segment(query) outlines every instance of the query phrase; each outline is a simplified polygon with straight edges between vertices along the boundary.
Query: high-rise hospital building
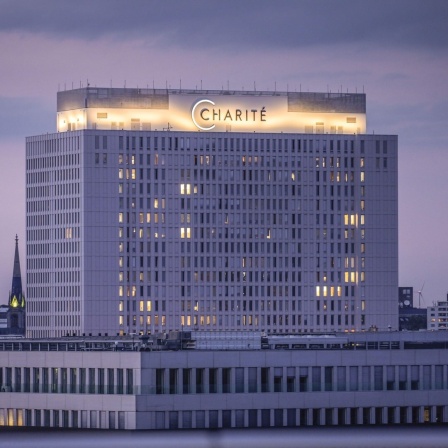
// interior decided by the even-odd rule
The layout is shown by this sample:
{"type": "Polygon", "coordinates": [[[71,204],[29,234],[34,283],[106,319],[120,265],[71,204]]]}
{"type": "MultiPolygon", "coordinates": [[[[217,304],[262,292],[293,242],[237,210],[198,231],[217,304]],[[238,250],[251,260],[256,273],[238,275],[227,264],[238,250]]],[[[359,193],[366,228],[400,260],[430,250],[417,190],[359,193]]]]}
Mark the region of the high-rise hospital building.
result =
{"type": "Polygon", "coordinates": [[[27,314],[27,334],[32,337],[140,333],[178,329],[231,330],[256,330],[274,334],[398,329],[398,253],[397,136],[366,134],[366,99],[364,94],[337,93],[177,90],[86,87],[57,93],[57,132],[26,138],[27,314]]]}

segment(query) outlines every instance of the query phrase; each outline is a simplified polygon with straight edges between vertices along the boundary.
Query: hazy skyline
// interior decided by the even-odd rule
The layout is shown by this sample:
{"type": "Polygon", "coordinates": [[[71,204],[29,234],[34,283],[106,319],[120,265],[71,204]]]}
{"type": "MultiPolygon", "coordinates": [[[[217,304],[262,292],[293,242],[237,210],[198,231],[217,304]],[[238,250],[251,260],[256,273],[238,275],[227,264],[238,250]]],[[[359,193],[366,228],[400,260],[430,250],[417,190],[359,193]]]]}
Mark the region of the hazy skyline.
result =
{"type": "Polygon", "coordinates": [[[12,276],[15,233],[19,235],[22,275],[25,285],[25,136],[56,132],[56,91],[84,85],[123,87],[158,87],[219,89],[223,88],[256,90],[365,91],[367,95],[367,124],[369,133],[399,135],[399,200],[400,286],[414,286],[416,293],[425,282],[423,296],[426,304],[445,299],[447,291],[448,237],[444,230],[448,225],[448,210],[446,196],[448,189],[448,84],[448,1],[393,1],[251,1],[131,1],[105,0],[69,2],[1,0],[0,24],[0,161],[3,171],[0,180],[0,206],[3,218],[0,224],[0,290],[6,303],[12,276]]]}

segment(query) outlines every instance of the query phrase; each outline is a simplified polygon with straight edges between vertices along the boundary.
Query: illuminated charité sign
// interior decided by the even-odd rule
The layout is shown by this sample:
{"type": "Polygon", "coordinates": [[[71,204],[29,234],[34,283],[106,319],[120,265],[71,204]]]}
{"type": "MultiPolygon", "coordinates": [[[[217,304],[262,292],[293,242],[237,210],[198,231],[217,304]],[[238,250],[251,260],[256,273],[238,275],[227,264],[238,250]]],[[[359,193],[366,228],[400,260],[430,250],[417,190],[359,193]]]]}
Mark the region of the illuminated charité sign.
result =
{"type": "Polygon", "coordinates": [[[264,106],[259,109],[244,109],[234,108],[236,109],[213,107],[217,105],[211,99],[201,99],[193,104],[191,116],[193,122],[200,130],[207,131],[214,129],[218,121],[227,124],[239,122],[257,122],[261,123],[266,121],[266,107],[264,106]]]}

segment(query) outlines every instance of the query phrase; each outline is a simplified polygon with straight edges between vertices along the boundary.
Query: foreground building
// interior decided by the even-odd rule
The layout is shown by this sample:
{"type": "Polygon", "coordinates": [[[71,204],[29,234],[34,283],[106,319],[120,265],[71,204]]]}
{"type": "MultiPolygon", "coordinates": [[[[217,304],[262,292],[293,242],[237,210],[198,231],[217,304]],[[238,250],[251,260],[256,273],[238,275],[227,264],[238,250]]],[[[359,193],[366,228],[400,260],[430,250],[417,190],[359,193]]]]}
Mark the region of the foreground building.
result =
{"type": "Polygon", "coordinates": [[[448,340],[446,332],[413,332],[359,333],[322,336],[261,336],[248,333],[246,338],[230,332],[226,335],[202,332],[153,340],[153,344],[130,336],[111,338],[64,338],[40,340],[0,340],[2,363],[0,369],[0,425],[84,428],[133,429],[165,429],[308,426],[440,423],[448,423],[448,340]],[[178,342],[177,349],[192,344],[199,335],[211,346],[219,344],[221,349],[173,350],[178,342]],[[251,342],[243,348],[232,349],[235,340],[251,342]],[[257,336],[259,348],[252,348],[257,336]]]}
{"type": "Polygon", "coordinates": [[[93,88],[89,87],[58,93],[57,132],[26,139],[27,212],[27,276],[28,306],[27,335],[34,337],[49,337],[154,333],[185,328],[215,330],[252,330],[279,333],[379,330],[398,329],[397,289],[398,277],[397,136],[366,134],[366,103],[364,94],[207,91],[93,88]]]}

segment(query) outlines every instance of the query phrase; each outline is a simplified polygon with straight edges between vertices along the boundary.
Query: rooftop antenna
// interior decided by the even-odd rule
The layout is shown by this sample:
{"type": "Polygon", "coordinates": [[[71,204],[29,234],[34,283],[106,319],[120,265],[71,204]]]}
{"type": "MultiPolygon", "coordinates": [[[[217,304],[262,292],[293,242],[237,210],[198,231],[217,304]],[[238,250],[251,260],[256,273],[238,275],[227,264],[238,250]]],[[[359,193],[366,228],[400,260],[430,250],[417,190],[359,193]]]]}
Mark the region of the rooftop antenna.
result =
{"type": "Polygon", "coordinates": [[[182,90],[182,86],[181,79],[180,80],[180,90],[182,90]]]}
{"type": "Polygon", "coordinates": [[[227,90],[229,90],[229,80],[227,80],[227,90]]]}
{"type": "Polygon", "coordinates": [[[274,92],[276,92],[276,80],[274,83],[274,92]]]}

